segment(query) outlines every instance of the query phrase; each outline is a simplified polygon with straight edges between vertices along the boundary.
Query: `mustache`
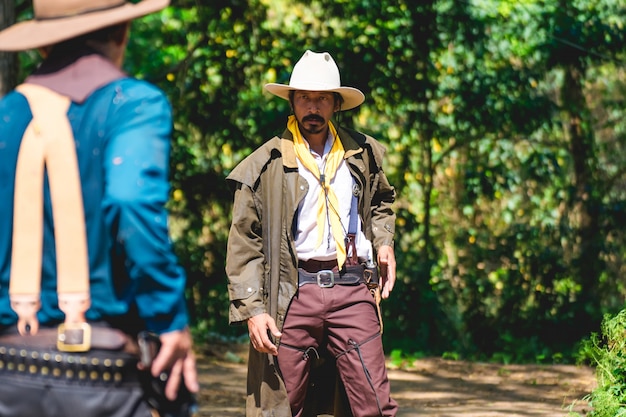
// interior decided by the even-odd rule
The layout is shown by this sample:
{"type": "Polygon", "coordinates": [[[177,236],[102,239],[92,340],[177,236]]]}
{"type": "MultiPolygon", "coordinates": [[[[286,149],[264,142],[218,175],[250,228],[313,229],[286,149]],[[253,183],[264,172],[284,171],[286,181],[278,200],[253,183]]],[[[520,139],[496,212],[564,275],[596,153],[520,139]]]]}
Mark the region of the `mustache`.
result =
{"type": "Polygon", "coordinates": [[[306,115],[308,116],[304,116],[302,120],[303,122],[310,121],[314,121],[322,123],[325,121],[321,116],[315,115],[306,115]]]}

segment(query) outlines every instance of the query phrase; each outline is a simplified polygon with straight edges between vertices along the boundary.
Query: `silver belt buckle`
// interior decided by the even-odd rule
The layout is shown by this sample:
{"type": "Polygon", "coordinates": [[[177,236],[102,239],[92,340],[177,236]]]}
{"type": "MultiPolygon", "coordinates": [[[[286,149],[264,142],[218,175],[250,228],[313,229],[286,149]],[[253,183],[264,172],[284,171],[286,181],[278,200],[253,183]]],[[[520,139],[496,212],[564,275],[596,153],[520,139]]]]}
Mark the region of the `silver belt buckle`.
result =
{"type": "Polygon", "coordinates": [[[316,273],[317,280],[317,285],[322,288],[330,288],[334,286],[335,285],[334,278],[334,274],[332,270],[322,270],[316,273]]]}

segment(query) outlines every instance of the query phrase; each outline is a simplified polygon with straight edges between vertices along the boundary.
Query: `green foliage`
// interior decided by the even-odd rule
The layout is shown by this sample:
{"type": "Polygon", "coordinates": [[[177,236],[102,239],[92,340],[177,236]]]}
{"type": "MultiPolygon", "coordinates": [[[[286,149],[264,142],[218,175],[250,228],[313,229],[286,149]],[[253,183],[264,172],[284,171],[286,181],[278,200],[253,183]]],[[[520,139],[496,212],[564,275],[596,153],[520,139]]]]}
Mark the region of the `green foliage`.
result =
{"type": "Polygon", "coordinates": [[[455,352],[443,352],[442,357],[443,359],[450,360],[459,360],[460,358],[460,357],[459,353],[455,352]]]}
{"type": "Polygon", "coordinates": [[[619,215],[625,200],[622,191],[624,120],[623,116],[624,78],[610,59],[624,53],[623,33],[624,13],[611,2],[560,2],[474,0],[470,2],[361,0],[352,2],[323,0],[304,1],[252,0],[247,2],[223,1],[206,6],[182,0],[162,14],[140,21],[129,54],[129,70],[160,84],[171,97],[177,117],[173,171],[172,225],[177,250],[189,273],[193,316],[199,329],[230,333],[246,331],[226,326],[228,303],[223,269],[231,197],[223,178],[255,147],[283,129],[288,103],[262,93],[265,82],[288,82],[291,67],[306,48],[330,51],[340,66],[343,84],[363,89],[368,99],[358,110],[343,114],[339,122],[371,133],[389,147],[386,172],[398,191],[398,280],[390,301],[383,301],[384,337],[388,351],[459,355],[503,362],[558,362],[570,360],[578,341],[599,326],[601,311],[615,309],[623,301],[622,267],[623,225],[619,215]],[[574,148],[570,121],[580,119],[587,128],[581,148],[574,148]],[[571,99],[573,91],[588,98],[590,105],[571,99]],[[569,84],[574,69],[583,75],[578,84],[569,84]]]}
{"type": "MultiPolygon", "coordinates": [[[[594,333],[584,342],[580,351],[579,361],[590,363],[596,370],[597,387],[582,400],[588,401],[592,409],[586,416],[593,417],[613,417],[626,415],[626,314],[626,310],[622,310],[614,316],[608,314],[604,316],[601,328],[601,334],[594,333]]],[[[577,413],[570,412],[570,416],[581,416],[577,413]]]]}
{"type": "Polygon", "coordinates": [[[389,363],[392,367],[400,369],[409,369],[414,368],[416,361],[425,356],[423,353],[419,352],[410,353],[406,353],[399,349],[393,349],[389,354],[389,363]]]}
{"type": "MultiPolygon", "coordinates": [[[[594,336],[584,347],[601,369],[601,388],[591,396],[596,410],[607,409],[606,415],[619,415],[622,403],[620,315],[609,321],[604,314],[622,310],[626,294],[623,278],[626,267],[626,159],[626,70],[626,8],[615,0],[354,0],[222,0],[211,2],[179,0],[162,12],[134,21],[125,66],[126,72],[158,84],[171,99],[175,117],[172,160],[171,229],[176,251],[188,274],[189,305],[195,336],[209,344],[217,337],[232,340],[246,336],[246,328],[228,326],[228,296],[224,269],[232,196],[224,180],[233,167],[264,141],[281,132],[290,109],[287,102],[264,93],[263,85],[268,82],[288,83],[291,67],[306,49],[330,51],[340,67],[342,84],[359,88],[367,95],[361,108],[341,114],[337,122],[370,133],[388,147],[385,171],[397,190],[397,281],[390,299],[382,301],[385,346],[398,366],[408,366],[417,355],[473,358],[504,363],[519,362],[558,363],[571,361],[580,343],[602,325],[603,337],[594,336]]],[[[36,51],[20,53],[19,82],[41,62],[36,51]]],[[[16,1],[18,20],[32,17],[30,2],[16,1]]]]}
{"type": "Polygon", "coordinates": [[[305,49],[328,50],[340,65],[342,84],[363,89],[368,99],[359,109],[343,114],[339,122],[374,135],[389,147],[386,172],[398,191],[397,282],[391,300],[382,302],[387,350],[409,357],[414,352],[438,355],[446,353],[506,363],[524,361],[547,363],[571,360],[578,342],[599,326],[602,313],[620,308],[626,291],[619,278],[623,275],[624,219],[624,153],[626,77],[617,63],[624,54],[624,9],[611,1],[518,1],[474,0],[466,2],[443,0],[398,1],[382,0],[336,1],[224,0],[207,4],[181,0],[162,13],[135,22],[127,62],[128,71],[159,84],[170,95],[176,116],[172,178],[172,229],[177,251],[189,274],[190,308],[198,333],[244,334],[246,329],[227,326],[228,302],[224,264],[231,198],[224,179],[233,167],[263,141],[283,130],[288,104],[262,92],[265,82],[288,82],[290,70],[305,49]]]}
{"type": "MultiPolygon", "coordinates": [[[[447,0],[303,0],[220,0],[213,3],[179,0],[162,12],[134,21],[125,68],[128,72],[158,84],[170,97],[175,115],[172,167],[171,229],[176,251],[188,274],[189,305],[195,334],[208,343],[215,333],[231,338],[246,334],[245,328],[228,326],[228,298],[224,268],[232,196],[224,180],[233,167],[264,141],[283,131],[289,103],[262,92],[265,82],[288,82],[291,68],[306,48],[330,51],[341,69],[342,84],[361,88],[368,98],[360,108],[340,115],[338,122],[376,136],[388,149],[385,171],[397,190],[397,282],[390,300],[383,301],[384,343],[397,362],[409,361],[413,354],[454,356],[502,362],[569,362],[579,342],[599,327],[603,313],[621,309],[626,293],[622,278],[625,268],[626,140],[625,8],[613,0],[473,0],[458,2],[447,0]]],[[[20,55],[23,75],[31,71],[40,58],[33,52],[20,55]]],[[[19,1],[22,18],[31,12],[19,1]]]]}

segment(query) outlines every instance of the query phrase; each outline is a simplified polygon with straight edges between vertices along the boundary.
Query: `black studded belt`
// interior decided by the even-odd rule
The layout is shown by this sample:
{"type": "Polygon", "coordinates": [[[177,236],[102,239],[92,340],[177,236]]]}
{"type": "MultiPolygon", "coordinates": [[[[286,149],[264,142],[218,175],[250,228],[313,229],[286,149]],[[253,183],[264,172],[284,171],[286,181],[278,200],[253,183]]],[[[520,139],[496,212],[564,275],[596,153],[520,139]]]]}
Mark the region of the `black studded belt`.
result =
{"type": "Polygon", "coordinates": [[[112,385],[139,384],[139,377],[137,367],[137,359],[128,353],[120,352],[92,351],[82,354],[53,351],[45,351],[9,346],[0,346],[0,373],[11,373],[17,375],[34,377],[45,377],[62,381],[73,381],[84,384],[105,385],[112,385]]]}
{"type": "MultiPolygon", "coordinates": [[[[21,377],[48,378],[64,383],[71,382],[93,385],[139,385],[138,356],[130,349],[125,349],[124,344],[110,343],[112,339],[106,338],[108,342],[99,341],[98,337],[92,337],[92,341],[96,341],[96,348],[92,347],[88,352],[61,351],[55,346],[57,329],[39,329],[38,334],[33,336],[22,336],[15,334],[0,335],[0,374],[10,374],[21,377]]],[[[104,334],[98,329],[94,327],[95,333],[104,334]]]]}

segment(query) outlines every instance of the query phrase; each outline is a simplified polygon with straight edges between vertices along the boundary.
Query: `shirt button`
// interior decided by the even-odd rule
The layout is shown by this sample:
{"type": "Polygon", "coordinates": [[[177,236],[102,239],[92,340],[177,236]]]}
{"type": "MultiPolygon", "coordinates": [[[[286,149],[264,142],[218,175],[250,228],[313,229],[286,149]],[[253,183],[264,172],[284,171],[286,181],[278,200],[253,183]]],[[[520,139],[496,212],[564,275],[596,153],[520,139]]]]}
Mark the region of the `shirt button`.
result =
{"type": "Polygon", "coordinates": [[[247,290],[248,293],[251,293],[253,291],[251,287],[248,287],[247,290]]]}
{"type": "Polygon", "coordinates": [[[301,190],[304,190],[305,188],[302,184],[300,187],[301,190]]]}

